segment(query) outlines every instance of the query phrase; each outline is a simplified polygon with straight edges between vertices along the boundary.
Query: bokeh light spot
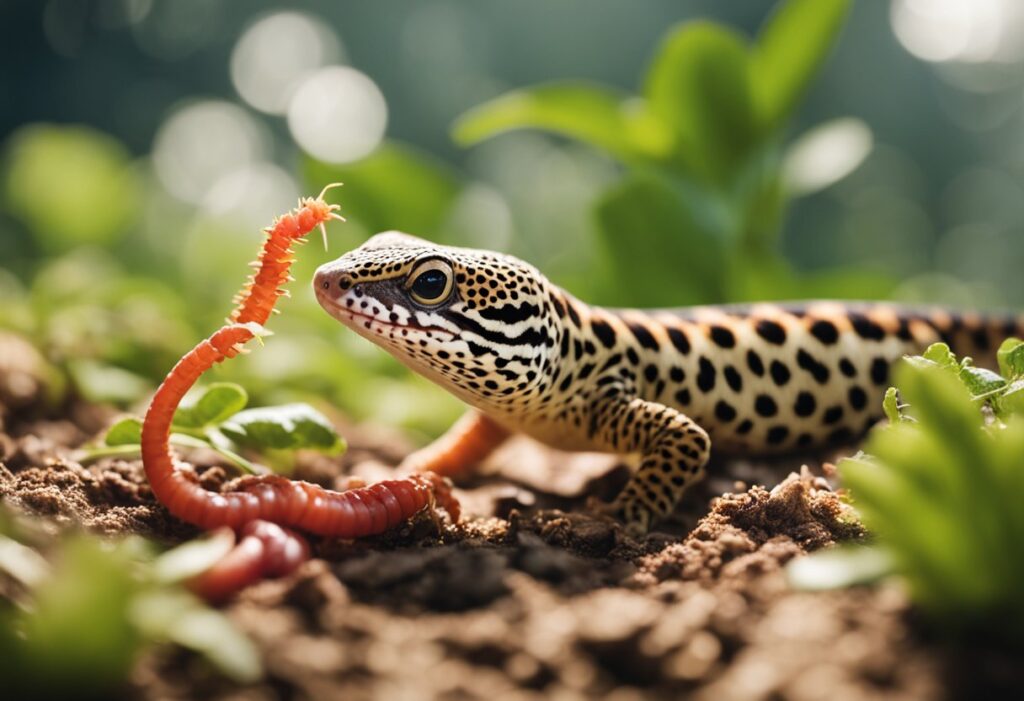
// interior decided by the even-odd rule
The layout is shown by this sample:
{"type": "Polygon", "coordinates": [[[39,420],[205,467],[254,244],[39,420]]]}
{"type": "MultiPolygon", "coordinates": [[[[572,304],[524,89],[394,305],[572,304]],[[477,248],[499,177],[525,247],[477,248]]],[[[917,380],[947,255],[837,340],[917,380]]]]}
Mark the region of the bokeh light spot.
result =
{"type": "Polygon", "coordinates": [[[854,118],[842,118],[821,125],[800,136],[789,149],[784,164],[784,176],[790,191],[796,194],[806,194],[821,190],[839,181],[855,170],[864,160],[872,150],[873,138],[870,128],[861,120],[854,118]]]}
{"type": "Polygon", "coordinates": [[[231,77],[236,90],[245,101],[258,110],[273,114],[286,113],[289,101],[303,79],[326,64],[339,62],[343,54],[337,37],[320,21],[306,14],[295,12],[280,12],[262,18],[247,28],[234,47],[231,58],[231,77]]]}
{"type": "Polygon", "coordinates": [[[268,148],[268,139],[259,123],[240,107],[223,101],[204,101],[191,104],[172,114],[157,132],[153,149],[153,159],[157,175],[166,189],[178,198],[191,203],[201,203],[213,185],[223,176],[256,161],[263,160],[268,148]]]}
{"type": "Polygon", "coordinates": [[[1012,63],[1024,59],[1024,4],[1017,0],[894,0],[891,9],[891,24],[898,39],[909,52],[926,61],[975,63],[996,62],[1012,63]]]}
{"type": "Polygon", "coordinates": [[[303,81],[290,102],[288,109],[288,126],[295,140],[306,152],[321,160],[333,163],[344,163],[360,159],[373,151],[383,139],[387,121],[387,107],[383,96],[376,84],[366,75],[352,68],[341,66],[332,66],[320,70],[303,81]]]}

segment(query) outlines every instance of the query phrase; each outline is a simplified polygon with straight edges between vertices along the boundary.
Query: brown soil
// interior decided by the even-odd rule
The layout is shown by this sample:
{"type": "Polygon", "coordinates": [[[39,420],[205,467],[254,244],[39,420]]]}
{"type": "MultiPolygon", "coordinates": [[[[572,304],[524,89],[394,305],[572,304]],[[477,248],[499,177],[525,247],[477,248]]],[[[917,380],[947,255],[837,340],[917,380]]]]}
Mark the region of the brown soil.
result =
{"type": "MultiPolygon", "coordinates": [[[[975,696],[1024,683],[1021,666],[1005,654],[982,649],[952,651],[927,637],[897,585],[822,593],[797,592],[787,585],[783,565],[804,553],[864,534],[825,479],[806,469],[784,476],[800,463],[718,465],[712,478],[664,528],[638,542],[626,537],[617,525],[585,513],[586,497],[612,495],[628,474],[624,467],[599,456],[566,456],[519,442],[494,458],[490,472],[460,493],[471,515],[463,524],[440,531],[425,517],[387,536],[354,543],[323,540],[315,545],[318,556],[292,577],[251,587],[226,608],[230,616],[262,650],[267,678],[244,689],[220,678],[191,653],[168,647],[152,649],[137,664],[128,696],[149,699],[587,699],[695,698],[700,699],[932,699],[975,696]]],[[[195,536],[196,530],[169,517],[153,500],[138,461],[107,460],[84,468],[71,456],[111,418],[109,411],[79,405],[56,412],[41,409],[44,385],[13,378],[8,355],[7,369],[0,367],[0,494],[5,502],[61,525],[79,524],[104,535],[135,533],[172,544],[195,536]]],[[[378,478],[405,448],[383,430],[348,426],[344,432],[353,448],[341,461],[310,457],[301,462],[299,476],[331,486],[351,473],[378,478]]],[[[203,479],[214,485],[225,477],[211,456],[192,456],[203,479]]]]}

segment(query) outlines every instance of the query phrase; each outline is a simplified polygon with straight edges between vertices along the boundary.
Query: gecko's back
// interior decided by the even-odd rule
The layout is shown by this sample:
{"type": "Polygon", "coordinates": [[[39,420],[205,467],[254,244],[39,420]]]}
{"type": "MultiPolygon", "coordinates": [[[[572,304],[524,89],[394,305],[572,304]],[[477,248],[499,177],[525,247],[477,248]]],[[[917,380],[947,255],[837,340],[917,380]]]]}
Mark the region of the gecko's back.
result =
{"type": "Polygon", "coordinates": [[[786,451],[851,441],[881,417],[881,402],[893,363],[906,354],[922,352],[930,343],[945,341],[959,354],[972,356],[979,365],[992,365],[996,348],[1004,338],[1024,332],[1024,318],[1003,314],[985,315],[872,303],[810,302],[796,303],[699,307],[660,311],[592,310],[622,336],[626,376],[635,376],[638,395],[685,412],[710,433],[717,452],[749,454],[786,451]],[[629,349],[634,349],[638,362],[630,364],[629,349]]]}

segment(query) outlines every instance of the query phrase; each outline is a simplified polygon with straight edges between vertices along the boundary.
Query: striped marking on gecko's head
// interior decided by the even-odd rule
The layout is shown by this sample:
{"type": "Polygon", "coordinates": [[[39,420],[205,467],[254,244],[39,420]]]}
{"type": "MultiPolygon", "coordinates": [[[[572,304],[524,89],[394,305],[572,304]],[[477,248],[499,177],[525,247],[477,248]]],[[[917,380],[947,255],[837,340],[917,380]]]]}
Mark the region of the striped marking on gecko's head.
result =
{"type": "Polygon", "coordinates": [[[556,322],[551,315],[549,284],[537,270],[516,258],[486,251],[442,246],[402,233],[388,232],[371,237],[364,245],[317,269],[313,284],[319,303],[336,319],[394,355],[399,360],[473,404],[481,407],[508,406],[538,393],[557,340],[556,322]]]}

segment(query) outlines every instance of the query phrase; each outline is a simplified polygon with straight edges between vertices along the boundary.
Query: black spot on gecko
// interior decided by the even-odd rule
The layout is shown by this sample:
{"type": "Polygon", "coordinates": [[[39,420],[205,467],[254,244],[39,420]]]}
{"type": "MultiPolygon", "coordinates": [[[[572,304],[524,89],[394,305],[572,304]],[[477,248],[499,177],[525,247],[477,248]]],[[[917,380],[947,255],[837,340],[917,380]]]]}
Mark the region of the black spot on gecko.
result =
{"type": "Polygon", "coordinates": [[[684,355],[689,353],[691,349],[691,345],[687,336],[682,330],[674,327],[668,327],[667,331],[670,341],[677,350],[684,355]]]}
{"type": "Polygon", "coordinates": [[[716,371],[714,366],[705,356],[701,356],[699,362],[699,372],[697,378],[697,384],[699,389],[703,392],[708,392],[712,390],[716,383],[716,371]]]}
{"type": "Polygon", "coordinates": [[[819,362],[803,349],[800,349],[797,354],[797,363],[800,368],[810,373],[819,384],[824,384],[829,380],[830,373],[827,367],[819,362]]]}
{"type": "Polygon", "coordinates": [[[816,401],[811,393],[805,391],[798,394],[794,407],[794,411],[798,417],[809,417],[816,411],[816,401]]]}
{"type": "Polygon", "coordinates": [[[776,322],[764,319],[758,321],[755,327],[756,332],[766,341],[775,345],[782,345],[786,340],[786,333],[784,328],[776,322]]]}
{"type": "Polygon", "coordinates": [[[757,414],[763,417],[770,417],[776,415],[778,410],[776,402],[768,394],[759,394],[755,400],[755,410],[757,414]]]}
{"type": "Polygon", "coordinates": [[[764,367],[763,362],[759,354],[753,350],[749,350],[746,357],[748,366],[751,372],[760,377],[764,375],[764,367]]]}
{"type": "Polygon", "coordinates": [[[878,385],[883,385],[888,382],[890,363],[885,359],[880,357],[874,359],[871,366],[870,373],[873,382],[878,385]]]}
{"type": "Polygon", "coordinates": [[[642,347],[657,351],[659,348],[659,344],[653,336],[648,328],[637,323],[627,325],[628,327],[642,347]]]}
{"type": "Polygon", "coordinates": [[[736,343],[735,336],[731,330],[722,326],[714,325],[709,328],[709,335],[713,342],[720,347],[726,349],[735,347],[736,343]]]}
{"type": "Polygon", "coordinates": [[[732,390],[738,393],[742,391],[742,379],[735,367],[731,365],[728,365],[724,368],[723,375],[727,383],[732,390]]]}
{"type": "Polygon", "coordinates": [[[838,332],[835,324],[827,320],[818,320],[813,323],[810,328],[810,333],[823,344],[828,345],[834,344],[838,339],[838,332]]]}
{"type": "Polygon", "coordinates": [[[790,379],[791,374],[787,366],[777,360],[773,360],[770,366],[770,373],[773,380],[777,386],[783,386],[787,384],[790,379]]]}
{"type": "Polygon", "coordinates": [[[601,342],[606,348],[611,348],[614,344],[616,340],[616,334],[613,328],[606,322],[601,320],[593,319],[590,322],[593,333],[601,342]]]}
{"type": "Polygon", "coordinates": [[[736,410],[728,403],[723,400],[719,400],[716,404],[715,409],[715,415],[717,419],[723,422],[729,422],[736,418],[736,410]]]}

